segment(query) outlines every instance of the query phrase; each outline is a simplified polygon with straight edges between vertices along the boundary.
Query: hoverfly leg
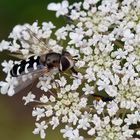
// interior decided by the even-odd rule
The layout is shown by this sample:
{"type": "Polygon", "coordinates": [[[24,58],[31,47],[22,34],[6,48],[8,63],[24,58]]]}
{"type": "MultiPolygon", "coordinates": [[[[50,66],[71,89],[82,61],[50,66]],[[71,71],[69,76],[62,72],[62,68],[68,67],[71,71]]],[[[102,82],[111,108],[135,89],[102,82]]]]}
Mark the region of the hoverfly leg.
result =
{"type": "Polygon", "coordinates": [[[72,74],[73,72],[76,76],[78,73],[74,68],[74,67],[71,68],[72,74]]]}
{"type": "Polygon", "coordinates": [[[79,59],[78,57],[80,56],[76,55],[74,57],[73,55],[73,60],[76,61],[80,60],[79,59]]]}

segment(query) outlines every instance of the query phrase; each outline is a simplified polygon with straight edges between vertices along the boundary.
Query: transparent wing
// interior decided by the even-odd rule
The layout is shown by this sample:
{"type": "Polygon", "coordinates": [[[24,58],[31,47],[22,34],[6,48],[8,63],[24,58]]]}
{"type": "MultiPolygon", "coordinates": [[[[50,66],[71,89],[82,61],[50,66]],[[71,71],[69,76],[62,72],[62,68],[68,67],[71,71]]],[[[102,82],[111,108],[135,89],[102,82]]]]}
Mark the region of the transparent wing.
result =
{"type": "MultiPolygon", "coordinates": [[[[29,45],[30,46],[32,46],[33,44],[33,47],[28,48],[29,50],[29,57],[30,55],[34,55],[34,44],[35,45],[40,47],[41,49],[42,47],[42,51],[40,51],[40,55],[42,55],[48,53],[52,51],[52,49],[48,47],[49,38],[47,39],[46,37],[45,39],[40,37],[40,39],[38,36],[36,32],[34,32],[30,25],[25,25],[24,27],[20,32],[20,34],[27,34],[25,33],[29,34],[30,38],[29,40],[26,39],[22,37],[18,38],[19,43],[18,41],[18,43],[16,42],[20,47],[21,45],[21,49],[25,49],[26,48],[22,48],[22,43],[25,43],[29,45]]],[[[8,55],[13,56],[17,58],[22,59],[25,57],[23,57],[23,53],[20,51],[18,51],[16,52],[8,55]]]]}
{"type": "Polygon", "coordinates": [[[16,87],[14,88],[15,92],[16,93],[20,92],[20,91],[29,86],[29,85],[34,83],[39,77],[44,75],[45,73],[46,75],[49,74],[49,71],[47,67],[43,67],[45,68],[35,70],[33,71],[30,70],[30,72],[26,74],[24,73],[17,77],[15,77],[18,83],[16,87]]]}
{"type": "MultiPolygon", "coordinates": [[[[35,43],[36,41],[40,43],[38,45],[41,47],[45,46],[44,47],[45,51],[44,49],[45,53],[47,52],[50,52],[51,50],[48,46],[47,48],[49,39],[45,39],[45,40],[42,38],[38,38],[36,33],[33,32],[30,28],[26,26],[27,29],[26,30],[29,34],[33,41],[34,39],[35,43]]],[[[30,42],[26,41],[28,40],[22,39],[23,40],[28,43],[30,44],[30,42]]]]}

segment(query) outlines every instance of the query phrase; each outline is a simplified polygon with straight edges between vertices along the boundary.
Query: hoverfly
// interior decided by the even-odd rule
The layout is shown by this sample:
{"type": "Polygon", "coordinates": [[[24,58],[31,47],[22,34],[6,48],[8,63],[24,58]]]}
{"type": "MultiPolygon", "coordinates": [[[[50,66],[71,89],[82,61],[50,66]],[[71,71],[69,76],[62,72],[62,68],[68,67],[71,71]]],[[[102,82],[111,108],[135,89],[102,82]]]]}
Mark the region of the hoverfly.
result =
{"type": "MultiPolygon", "coordinates": [[[[74,62],[77,60],[75,59],[77,56],[72,57],[70,53],[66,51],[62,50],[62,53],[50,52],[46,54],[39,56],[32,56],[30,57],[26,60],[22,60],[19,64],[15,64],[11,70],[10,73],[12,77],[15,77],[19,79],[24,76],[29,75],[33,78],[27,80],[22,86],[22,88],[26,87],[27,86],[31,83],[33,79],[37,78],[54,70],[58,72],[63,72],[69,70],[70,70],[75,74],[77,74],[77,72],[74,67],[74,62]]],[[[22,89],[16,89],[16,93],[17,92],[22,89]]]]}
{"type": "Polygon", "coordinates": [[[48,70],[45,71],[49,71],[55,68],[57,68],[61,73],[61,71],[65,71],[69,69],[70,69],[76,74],[77,74],[76,70],[74,68],[74,60],[69,52],[63,50],[61,54],[60,53],[52,52],[46,54],[41,56],[32,56],[27,59],[28,60],[23,60],[19,63],[21,64],[15,64],[11,70],[10,72],[11,76],[16,77],[17,77],[23,74],[27,74],[32,72],[33,71],[39,72],[37,71],[40,70],[44,68],[48,70]]]}
{"type": "MultiPolygon", "coordinates": [[[[29,85],[36,79],[40,77],[40,76],[47,75],[51,74],[52,71],[60,72],[64,72],[68,70],[71,70],[72,73],[77,74],[77,72],[74,67],[75,63],[76,60],[77,62],[78,55],[73,56],[67,51],[66,51],[63,49],[60,53],[56,52],[55,52],[49,48],[48,49],[47,44],[45,44],[35,36],[31,30],[27,27],[26,31],[27,30],[29,32],[33,39],[35,39],[39,42],[43,43],[43,45],[47,47],[47,53],[46,51],[45,54],[43,54],[38,56],[34,55],[30,56],[29,58],[25,60],[21,60],[19,63],[15,64],[14,65],[10,71],[10,75],[18,81],[18,84],[16,88],[15,86],[15,93],[19,92],[21,90],[29,85]]],[[[22,39],[22,40],[26,42],[26,40],[22,39]]]]}

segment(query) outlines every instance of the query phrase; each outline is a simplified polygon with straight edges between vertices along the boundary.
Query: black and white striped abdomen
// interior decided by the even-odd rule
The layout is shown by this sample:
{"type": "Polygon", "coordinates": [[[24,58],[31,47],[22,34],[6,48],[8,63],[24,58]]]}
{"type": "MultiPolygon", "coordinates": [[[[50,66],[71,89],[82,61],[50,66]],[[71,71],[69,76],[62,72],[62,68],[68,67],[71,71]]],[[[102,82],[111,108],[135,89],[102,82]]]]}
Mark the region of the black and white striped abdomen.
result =
{"type": "Polygon", "coordinates": [[[16,77],[22,74],[25,74],[37,69],[38,69],[39,66],[41,66],[40,61],[40,56],[33,56],[29,57],[27,60],[23,60],[19,63],[21,64],[15,64],[11,70],[11,72],[10,70],[11,76],[16,77]]]}

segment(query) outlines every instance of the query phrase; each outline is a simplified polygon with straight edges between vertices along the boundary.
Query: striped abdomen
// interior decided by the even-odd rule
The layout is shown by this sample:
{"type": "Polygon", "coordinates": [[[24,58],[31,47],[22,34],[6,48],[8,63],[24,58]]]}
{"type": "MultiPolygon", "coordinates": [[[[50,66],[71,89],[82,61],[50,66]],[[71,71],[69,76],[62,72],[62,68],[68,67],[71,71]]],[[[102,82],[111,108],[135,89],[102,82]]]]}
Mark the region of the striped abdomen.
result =
{"type": "Polygon", "coordinates": [[[38,67],[38,66],[42,65],[40,63],[40,56],[33,56],[29,57],[27,60],[23,60],[19,63],[21,64],[15,64],[11,70],[11,72],[10,70],[11,76],[16,77],[20,75],[26,73],[24,74],[31,72],[32,70],[36,70],[38,67]]]}

